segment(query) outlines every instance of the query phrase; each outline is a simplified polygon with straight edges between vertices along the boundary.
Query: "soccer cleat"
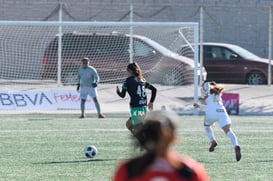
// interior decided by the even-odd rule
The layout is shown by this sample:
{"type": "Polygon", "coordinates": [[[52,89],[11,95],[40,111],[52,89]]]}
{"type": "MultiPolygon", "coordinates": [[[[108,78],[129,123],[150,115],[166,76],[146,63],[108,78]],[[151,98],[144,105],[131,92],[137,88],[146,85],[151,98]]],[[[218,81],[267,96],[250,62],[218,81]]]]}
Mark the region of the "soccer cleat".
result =
{"type": "Polygon", "coordinates": [[[82,115],[78,118],[82,119],[85,118],[85,117],[86,116],[82,115]]]}
{"type": "Polygon", "coordinates": [[[106,117],[102,114],[100,114],[99,113],[98,118],[104,118],[106,117]]]}
{"type": "Polygon", "coordinates": [[[241,157],[241,153],[240,146],[236,145],[238,146],[235,146],[235,147],[234,151],[235,149],[236,160],[239,161],[240,161],[241,157]]]}
{"type": "Polygon", "coordinates": [[[209,152],[213,152],[216,146],[217,146],[217,143],[214,139],[213,142],[212,140],[209,148],[209,152]]]}

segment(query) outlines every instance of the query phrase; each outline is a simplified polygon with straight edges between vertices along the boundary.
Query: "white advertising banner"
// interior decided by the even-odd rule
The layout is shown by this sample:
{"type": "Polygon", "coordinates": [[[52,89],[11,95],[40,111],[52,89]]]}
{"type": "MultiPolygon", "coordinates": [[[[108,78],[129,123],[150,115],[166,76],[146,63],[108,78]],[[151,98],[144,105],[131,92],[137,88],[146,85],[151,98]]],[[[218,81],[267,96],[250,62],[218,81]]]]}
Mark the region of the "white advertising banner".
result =
{"type": "MultiPolygon", "coordinates": [[[[72,90],[31,90],[29,91],[24,91],[12,92],[0,91],[0,110],[16,110],[25,109],[34,110],[32,109],[39,110],[47,110],[70,109],[80,109],[80,99],[78,91],[72,90]]],[[[94,109],[95,107],[93,102],[91,98],[88,98],[86,102],[86,108],[89,109],[94,109]]]]}
{"type": "Polygon", "coordinates": [[[15,109],[13,101],[10,99],[12,99],[10,94],[8,93],[10,92],[4,91],[0,91],[0,109],[3,110],[11,110],[15,109]]]}

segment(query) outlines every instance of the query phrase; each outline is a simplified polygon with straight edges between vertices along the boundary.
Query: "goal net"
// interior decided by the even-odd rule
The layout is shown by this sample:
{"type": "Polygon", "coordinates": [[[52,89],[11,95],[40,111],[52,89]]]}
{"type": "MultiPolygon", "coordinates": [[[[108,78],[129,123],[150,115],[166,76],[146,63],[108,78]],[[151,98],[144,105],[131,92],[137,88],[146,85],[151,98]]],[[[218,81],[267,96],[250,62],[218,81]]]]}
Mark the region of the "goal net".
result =
{"type": "Polygon", "coordinates": [[[8,83],[19,84],[43,83],[52,82],[58,85],[73,85],[77,83],[77,72],[83,57],[89,57],[91,60],[90,64],[96,68],[100,77],[100,83],[120,83],[127,77],[126,68],[127,64],[131,62],[137,62],[140,66],[146,79],[150,82],[163,85],[181,85],[192,84],[198,80],[198,74],[200,74],[200,69],[197,62],[198,52],[198,24],[196,23],[124,22],[44,22],[22,21],[0,21],[0,25],[1,29],[0,36],[1,41],[0,56],[1,65],[0,70],[0,81],[8,83]],[[197,51],[191,51],[192,55],[188,55],[189,51],[182,52],[184,46],[188,46],[197,51]],[[186,57],[192,57],[192,60],[186,57]]]}
{"type": "MultiPolygon", "coordinates": [[[[162,22],[53,22],[31,21],[0,21],[0,37],[1,41],[0,56],[1,65],[0,70],[0,83],[5,87],[13,91],[18,88],[11,88],[11,85],[31,85],[24,89],[47,88],[49,84],[58,87],[65,85],[68,86],[77,84],[77,74],[83,57],[90,57],[90,64],[96,68],[100,77],[100,83],[105,85],[122,83],[127,76],[126,66],[131,62],[136,62],[140,65],[145,79],[150,82],[162,86],[173,86],[188,85],[194,87],[194,95],[190,95],[197,101],[199,81],[203,75],[198,63],[198,23],[162,22]],[[191,51],[183,47],[190,47],[191,51]]],[[[32,105],[45,97],[43,94],[40,98],[33,94],[33,98],[30,96],[21,101],[23,106],[28,100],[32,105]]],[[[1,97],[2,103],[16,102],[16,98],[13,94],[15,101],[10,101],[9,94],[2,94],[7,97],[1,97]]],[[[19,97],[18,100],[23,99],[19,97]]]]}

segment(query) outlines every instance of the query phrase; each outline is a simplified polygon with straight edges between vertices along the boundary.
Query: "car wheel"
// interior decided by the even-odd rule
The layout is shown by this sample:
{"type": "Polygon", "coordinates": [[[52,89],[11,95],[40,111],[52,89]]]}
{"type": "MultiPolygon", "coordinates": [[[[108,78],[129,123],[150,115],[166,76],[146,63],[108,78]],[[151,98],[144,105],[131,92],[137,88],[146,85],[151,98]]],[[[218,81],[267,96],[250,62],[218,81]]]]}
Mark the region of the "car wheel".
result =
{"type": "Polygon", "coordinates": [[[63,70],[62,74],[61,78],[62,76],[61,80],[63,84],[72,85],[78,84],[77,83],[77,73],[76,71],[68,70],[63,70]]]}
{"type": "Polygon", "coordinates": [[[266,84],[266,80],[264,74],[258,71],[253,71],[255,72],[250,72],[247,77],[246,82],[247,84],[252,85],[257,85],[266,84]]]}
{"type": "Polygon", "coordinates": [[[162,72],[160,78],[160,84],[165,85],[182,85],[184,81],[184,78],[181,72],[178,70],[174,68],[167,68],[163,71],[162,72]]]}

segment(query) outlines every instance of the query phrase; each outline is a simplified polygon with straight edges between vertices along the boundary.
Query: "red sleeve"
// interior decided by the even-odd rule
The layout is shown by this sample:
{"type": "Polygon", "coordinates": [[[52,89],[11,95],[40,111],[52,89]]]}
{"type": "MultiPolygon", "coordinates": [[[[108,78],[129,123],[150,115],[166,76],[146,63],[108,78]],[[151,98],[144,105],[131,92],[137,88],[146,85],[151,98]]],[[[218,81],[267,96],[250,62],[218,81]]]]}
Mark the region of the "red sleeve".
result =
{"type": "Polygon", "coordinates": [[[113,181],[127,181],[128,179],[126,167],[126,164],[125,163],[121,163],[117,168],[115,172],[113,177],[113,181]]]}
{"type": "Polygon", "coordinates": [[[196,179],[194,180],[203,181],[209,181],[210,179],[203,165],[199,163],[197,163],[195,168],[194,170],[196,174],[196,179]]]}
{"type": "Polygon", "coordinates": [[[199,162],[198,162],[195,160],[189,157],[184,157],[183,159],[183,163],[190,167],[194,172],[194,178],[190,179],[192,180],[197,181],[210,181],[210,178],[204,166],[199,162]]]}

